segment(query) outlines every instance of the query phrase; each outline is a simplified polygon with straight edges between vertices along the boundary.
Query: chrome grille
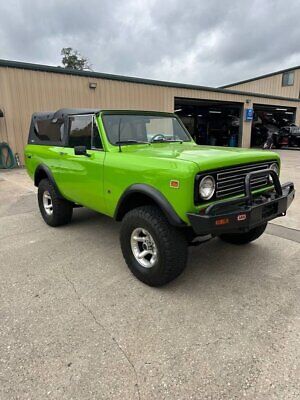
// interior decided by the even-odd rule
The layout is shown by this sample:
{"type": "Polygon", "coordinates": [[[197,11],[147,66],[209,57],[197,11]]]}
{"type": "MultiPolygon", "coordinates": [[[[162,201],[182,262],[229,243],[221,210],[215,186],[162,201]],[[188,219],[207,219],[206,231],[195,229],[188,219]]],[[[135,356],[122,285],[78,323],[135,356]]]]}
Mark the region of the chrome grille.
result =
{"type": "MultiPolygon", "coordinates": [[[[245,179],[246,175],[250,172],[268,169],[274,161],[273,162],[254,164],[246,165],[227,169],[220,172],[217,172],[216,177],[217,188],[216,189],[216,198],[219,199],[227,197],[246,193],[245,192],[245,179]]],[[[251,189],[254,190],[262,188],[271,184],[269,177],[261,177],[257,178],[253,178],[251,181],[251,189]]]]}

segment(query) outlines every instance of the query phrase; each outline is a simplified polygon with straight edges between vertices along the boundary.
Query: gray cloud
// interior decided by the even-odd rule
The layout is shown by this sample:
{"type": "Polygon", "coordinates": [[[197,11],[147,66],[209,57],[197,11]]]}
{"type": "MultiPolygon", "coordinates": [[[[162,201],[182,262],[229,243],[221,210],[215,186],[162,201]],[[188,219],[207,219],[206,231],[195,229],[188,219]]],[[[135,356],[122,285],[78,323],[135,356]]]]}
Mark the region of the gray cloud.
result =
{"type": "Polygon", "coordinates": [[[60,0],[12,0],[8,2],[0,1],[0,13],[1,17],[0,32],[0,58],[10,59],[56,65],[60,65],[60,51],[62,47],[70,46],[78,50],[89,59],[96,71],[215,86],[300,64],[300,27],[298,21],[300,13],[300,2],[296,0],[271,0],[267,1],[255,0],[249,2],[237,0],[212,0],[208,1],[194,0],[185,1],[173,0],[131,0],[127,1],[115,0],[88,0],[82,1],[60,0]]]}

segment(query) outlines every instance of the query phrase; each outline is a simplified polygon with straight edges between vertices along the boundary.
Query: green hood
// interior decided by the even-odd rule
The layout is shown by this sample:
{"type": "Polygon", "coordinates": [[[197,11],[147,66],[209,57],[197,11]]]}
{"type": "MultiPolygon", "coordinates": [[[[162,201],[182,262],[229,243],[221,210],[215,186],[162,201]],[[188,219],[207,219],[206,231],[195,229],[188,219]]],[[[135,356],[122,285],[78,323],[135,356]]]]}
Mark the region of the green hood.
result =
{"type": "Polygon", "coordinates": [[[155,143],[153,144],[144,146],[127,146],[126,151],[132,152],[136,155],[140,154],[143,157],[159,158],[170,159],[170,158],[193,162],[197,164],[200,170],[217,169],[237,165],[255,162],[261,162],[269,160],[275,160],[279,162],[279,155],[270,151],[229,147],[203,146],[196,145],[195,143],[155,143]]]}

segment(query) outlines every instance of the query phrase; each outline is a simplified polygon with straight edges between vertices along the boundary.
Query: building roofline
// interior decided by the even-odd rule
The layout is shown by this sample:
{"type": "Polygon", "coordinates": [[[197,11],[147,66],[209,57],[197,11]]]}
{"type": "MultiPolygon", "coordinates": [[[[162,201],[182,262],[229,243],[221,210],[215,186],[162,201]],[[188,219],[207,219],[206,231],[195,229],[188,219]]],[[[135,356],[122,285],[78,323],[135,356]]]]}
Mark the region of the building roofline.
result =
{"type": "Polygon", "coordinates": [[[229,84],[224,85],[219,87],[220,88],[224,88],[222,89],[228,88],[233,86],[250,82],[266,78],[271,77],[275,75],[282,74],[282,73],[295,70],[300,69],[300,66],[296,66],[281,70],[266,74],[255,77],[240,81],[229,84]]]}
{"type": "Polygon", "coordinates": [[[46,72],[87,77],[110,80],[125,82],[135,83],[158,86],[176,88],[200,90],[219,93],[250,96],[273,99],[296,102],[300,102],[300,99],[284,97],[280,96],[266,95],[259,93],[247,92],[230,89],[209,87],[190,84],[163,81],[157,80],[126,76],[88,71],[83,71],[68,69],[65,68],[39,64],[0,59],[0,67],[15,68],[35,71],[46,72]]]}

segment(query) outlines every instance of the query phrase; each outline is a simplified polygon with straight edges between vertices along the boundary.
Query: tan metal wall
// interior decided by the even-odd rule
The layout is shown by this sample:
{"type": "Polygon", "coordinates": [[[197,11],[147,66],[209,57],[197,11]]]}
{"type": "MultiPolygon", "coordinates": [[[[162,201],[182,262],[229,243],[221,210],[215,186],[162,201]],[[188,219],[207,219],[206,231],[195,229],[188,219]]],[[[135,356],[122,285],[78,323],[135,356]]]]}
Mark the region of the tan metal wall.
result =
{"type": "Polygon", "coordinates": [[[272,76],[243,83],[229,86],[226,87],[226,89],[230,89],[264,94],[278,96],[294,98],[299,98],[300,86],[300,69],[296,69],[294,72],[294,86],[282,86],[282,73],[278,74],[272,76]]]}
{"type": "MultiPolygon", "coordinates": [[[[226,101],[242,103],[248,107],[252,105],[245,103],[249,95],[234,94],[201,90],[166,87],[153,85],[71,75],[66,75],[49,72],[34,71],[8,67],[0,67],[0,108],[5,112],[5,117],[0,119],[0,140],[8,141],[14,152],[18,152],[23,163],[23,150],[27,140],[28,130],[31,116],[33,112],[44,111],[51,111],[66,107],[97,107],[101,108],[153,110],[173,112],[174,108],[174,97],[180,97],[226,101]],[[97,88],[93,90],[89,88],[89,82],[97,82],[97,88]]],[[[276,100],[251,96],[252,102],[263,104],[272,104],[295,107],[297,103],[284,100],[276,100]]],[[[251,123],[243,122],[243,130],[242,147],[250,147],[251,123]]]]}

